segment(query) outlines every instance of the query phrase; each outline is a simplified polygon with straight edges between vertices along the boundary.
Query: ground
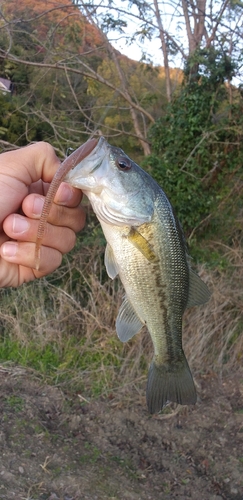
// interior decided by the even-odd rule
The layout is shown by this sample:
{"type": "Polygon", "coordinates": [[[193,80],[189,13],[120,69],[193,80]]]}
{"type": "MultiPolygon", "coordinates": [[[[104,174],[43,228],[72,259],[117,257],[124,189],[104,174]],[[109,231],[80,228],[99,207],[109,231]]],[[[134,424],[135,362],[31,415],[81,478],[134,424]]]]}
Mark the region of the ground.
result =
{"type": "Polygon", "coordinates": [[[147,412],[145,400],[137,397],[135,390],[130,399],[119,400],[112,396],[89,402],[84,400],[80,394],[65,393],[59,388],[45,384],[32,373],[17,367],[7,368],[0,365],[0,420],[0,500],[81,500],[85,499],[100,500],[106,499],[137,500],[170,499],[183,500],[189,498],[193,500],[243,500],[243,379],[235,376],[221,381],[213,373],[203,376],[197,380],[199,400],[195,407],[169,407],[164,414],[151,416],[147,412]]]}

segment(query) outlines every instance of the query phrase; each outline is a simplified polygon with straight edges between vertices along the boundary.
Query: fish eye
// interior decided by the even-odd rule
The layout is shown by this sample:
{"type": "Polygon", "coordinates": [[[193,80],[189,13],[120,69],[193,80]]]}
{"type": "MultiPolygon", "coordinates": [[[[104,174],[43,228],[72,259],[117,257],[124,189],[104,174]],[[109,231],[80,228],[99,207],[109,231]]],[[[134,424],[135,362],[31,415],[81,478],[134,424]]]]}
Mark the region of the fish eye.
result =
{"type": "Polygon", "coordinates": [[[116,160],[116,164],[119,169],[125,171],[130,170],[132,166],[130,159],[125,157],[118,157],[116,160]]]}

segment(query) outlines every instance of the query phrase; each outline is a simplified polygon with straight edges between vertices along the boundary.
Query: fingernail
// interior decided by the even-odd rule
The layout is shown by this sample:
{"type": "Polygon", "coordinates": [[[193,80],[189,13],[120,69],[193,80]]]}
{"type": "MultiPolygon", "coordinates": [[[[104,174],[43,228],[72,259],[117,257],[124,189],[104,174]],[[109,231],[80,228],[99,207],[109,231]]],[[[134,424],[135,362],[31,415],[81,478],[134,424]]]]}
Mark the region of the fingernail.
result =
{"type": "Polygon", "coordinates": [[[44,199],[38,196],[35,196],[33,204],[33,212],[32,210],[33,215],[37,215],[36,216],[41,214],[44,203],[44,199]]]}
{"type": "Polygon", "coordinates": [[[56,198],[59,204],[64,204],[70,200],[72,200],[71,199],[73,195],[73,188],[69,185],[66,183],[62,183],[57,193],[56,198]]]}
{"type": "Polygon", "coordinates": [[[12,228],[14,233],[16,234],[20,234],[25,232],[29,229],[30,225],[29,221],[26,218],[19,215],[14,215],[13,225],[12,228]]]}
{"type": "Polygon", "coordinates": [[[5,242],[7,243],[3,243],[1,247],[3,256],[8,257],[13,257],[16,255],[18,247],[18,244],[14,242],[5,242]]]}

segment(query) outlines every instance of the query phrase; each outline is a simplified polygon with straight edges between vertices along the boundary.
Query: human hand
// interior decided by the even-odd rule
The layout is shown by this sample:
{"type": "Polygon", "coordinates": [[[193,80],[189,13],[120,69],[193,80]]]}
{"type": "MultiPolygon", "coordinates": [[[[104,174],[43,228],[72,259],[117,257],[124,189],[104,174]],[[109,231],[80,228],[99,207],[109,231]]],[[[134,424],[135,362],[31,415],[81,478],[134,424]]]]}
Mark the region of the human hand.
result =
{"type": "Polygon", "coordinates": [[[41,249],[39,270],[35,270],[35,245],[39,221],[46,193],[53,177],[60,164],[51,145],[41,142],[17,150],[0,154],[0,287],[17,286],[43,276],[52,272],[60,265],[63,254],[71,250],[75,243],[76,238],[75,233],[83,228],[85,221],[85,213],[80,204],[82,196],[81,191],[70,186],[63,182],[57,192],[47,223],[41,249]]]}

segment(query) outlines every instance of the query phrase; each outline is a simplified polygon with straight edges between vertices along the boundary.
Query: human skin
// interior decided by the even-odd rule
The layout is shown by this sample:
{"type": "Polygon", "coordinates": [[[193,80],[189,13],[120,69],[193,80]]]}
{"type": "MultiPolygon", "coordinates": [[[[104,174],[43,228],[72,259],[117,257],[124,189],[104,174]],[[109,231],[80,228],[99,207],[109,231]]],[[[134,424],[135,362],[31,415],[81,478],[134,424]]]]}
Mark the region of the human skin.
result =
{"type": "Polygon", "coordinates": [[[0,154],[0,287],[15,287],[51,273],[60,265],[63,254],[69,252],[74,246],[76,239],[76,233],[84,227],[85,221],[85,213],[80,204],[82,197],[82,192],[65,183],[61,184],[55,197],[48,219],[40,252],[40,264],[38,272],[35,268],[35,245],[39,221],[46,193],[53,177],[60,164],[54,150],[50,144],[44,142],[40,142],[20,149],[0,154]]]}

